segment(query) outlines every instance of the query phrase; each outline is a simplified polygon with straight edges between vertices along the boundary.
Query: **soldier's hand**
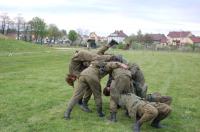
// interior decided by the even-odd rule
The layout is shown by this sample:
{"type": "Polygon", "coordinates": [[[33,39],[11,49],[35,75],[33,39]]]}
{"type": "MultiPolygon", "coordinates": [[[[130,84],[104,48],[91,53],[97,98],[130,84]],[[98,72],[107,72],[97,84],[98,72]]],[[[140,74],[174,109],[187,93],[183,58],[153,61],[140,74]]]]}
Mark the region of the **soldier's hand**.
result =
{"type": "Polygon", "coordinates": [[[125,69],[128,69],[128,66],[125,64],[121,63],[120,66],[125,69]]]}

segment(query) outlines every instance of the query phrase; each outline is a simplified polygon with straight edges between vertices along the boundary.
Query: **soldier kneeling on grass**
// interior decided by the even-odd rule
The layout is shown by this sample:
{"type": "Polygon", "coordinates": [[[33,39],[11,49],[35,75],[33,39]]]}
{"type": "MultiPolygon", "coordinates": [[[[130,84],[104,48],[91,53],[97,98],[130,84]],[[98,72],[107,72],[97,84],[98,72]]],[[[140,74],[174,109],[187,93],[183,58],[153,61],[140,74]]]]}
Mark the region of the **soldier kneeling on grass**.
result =
{"type": "MultiPolygon", "coordinates": [[[[119,105],[127,110],[129,115],[134,121],[134,132],[139,132],[141,127],[143,123],[150,121],[152,121],[151,125],[152,127],[161,128],[160,121],[164,119],[170,114],[171,110],[170,106],[167,105],[163,103],[158,103],[145,101],[141,98],[137,96],[133,93],[128,93],[126,94],[120,94],[120,96],[117,103],[119,105]]],[[[110,90],[108,86],[106,89],[105,87],[103,92],[105,96],[109,96],[110,94],[110,90]]]]}

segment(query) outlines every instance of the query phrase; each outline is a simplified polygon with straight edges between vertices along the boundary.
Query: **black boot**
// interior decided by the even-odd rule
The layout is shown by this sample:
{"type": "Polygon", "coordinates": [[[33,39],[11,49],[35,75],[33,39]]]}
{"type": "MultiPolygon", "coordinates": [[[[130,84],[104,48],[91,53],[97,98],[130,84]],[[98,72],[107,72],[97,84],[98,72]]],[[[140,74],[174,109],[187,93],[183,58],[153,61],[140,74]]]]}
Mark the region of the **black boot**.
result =
{"type": "Polygon", "coordinates": [[[131,118],[129,115],[128,110],[125,110],[125,116],[129,118],[131,118]]]}
{"type": "Polygon", "coordinates": [[[64,114],[64,118],[67,120],[71,119],[70,118],[70,116],[72,109],[67,109],[64,114]]]}
{"type": "Polygon", "coordinates": [[[81,105],[83,104],[82,99],[82,98],[78,101],[78,105],[82,106],[81,105]]]}
{"type": "Polygon", "coordinates": [[[97,112],[99,117],[104,117],[105,115],[102,111],[102,107],[97,107],[97,112]]]}
{"type": "Polygon", "coordinates": [[[88,101],[83,100],[82,103],[83,104],[79,107],[84,111],[89,113],[93,112],[88,108],[88,101]]]}
{"type": "Polygon", "coordinates": [[[114,45],[118,45],[118,42],[112,39],[109,43],[109,46],[112,47],[114,45]]]}
{"type": "Polygon", "coordinates": [[[160,124],[160,122],[164,119],[170,114],[171,110],[169,108],[168,111],[164,112],[165,113],[160,114],[152,121],[151,126],[157,128],[165,128],[166,126],[160,124]]]}
{"type": "Polygon", "coordinates": [[[140,126],[141,126],[138,120],[134,125],[133,132],[140,132],[140,126]]]}
{"type": "Polygon", "coordinates": [[[111,112],[110,115],[110,119],[108,119],[112,122],[117,122],[116,116],[116,112],[111,112]]]}
{"type": "Polygon", "coordinates": [[[151,124],[152,127],[157,128],[164,128],[166,126],[161,125],[159,120],[156,119],[155,118],[151,124]]]}

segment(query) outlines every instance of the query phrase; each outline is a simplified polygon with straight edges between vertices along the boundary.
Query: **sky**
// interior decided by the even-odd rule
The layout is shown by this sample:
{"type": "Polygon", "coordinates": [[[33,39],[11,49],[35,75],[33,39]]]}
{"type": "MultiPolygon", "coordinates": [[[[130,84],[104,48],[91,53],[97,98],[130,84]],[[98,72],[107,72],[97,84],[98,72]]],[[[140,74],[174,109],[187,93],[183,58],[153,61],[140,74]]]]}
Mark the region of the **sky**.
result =
{"type": "Polygon", "coordinates": [[[92,32],[96,32],[97,35],[103,36],[107,36],[116,30],[123,30],[127,35],[136,34],[139,29],[144,33],[163,33],[167,35],[169,31],[190,31],[194,34],[200,36],[200,0],[0,0],[0,13],[7,13],[12,18],[16,17],[19,13],[27,21],[31,20],[32,18],[37,16],[43,19],[48,24],[56,24],[60,29],[64,29],[68,31],[72,29],[77,30],[81,30],[86,33],[92,32]]]}

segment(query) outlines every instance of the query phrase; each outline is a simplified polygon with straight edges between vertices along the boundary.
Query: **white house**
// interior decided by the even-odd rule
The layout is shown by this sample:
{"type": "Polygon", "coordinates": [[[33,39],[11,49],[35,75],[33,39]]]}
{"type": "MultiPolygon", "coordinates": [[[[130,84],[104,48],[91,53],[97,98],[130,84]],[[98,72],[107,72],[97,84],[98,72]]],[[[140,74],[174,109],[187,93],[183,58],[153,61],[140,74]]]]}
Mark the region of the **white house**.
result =
{"type": "Polygon", "coordinates": [[[119,30],[116,30],[116,31],[110,34],[107,38],[108,38],[108,42],[112,40],[113,39],[119,43],[124,41],[125,38],[128,37],[122,30],[117,31],[119,30]]]}

